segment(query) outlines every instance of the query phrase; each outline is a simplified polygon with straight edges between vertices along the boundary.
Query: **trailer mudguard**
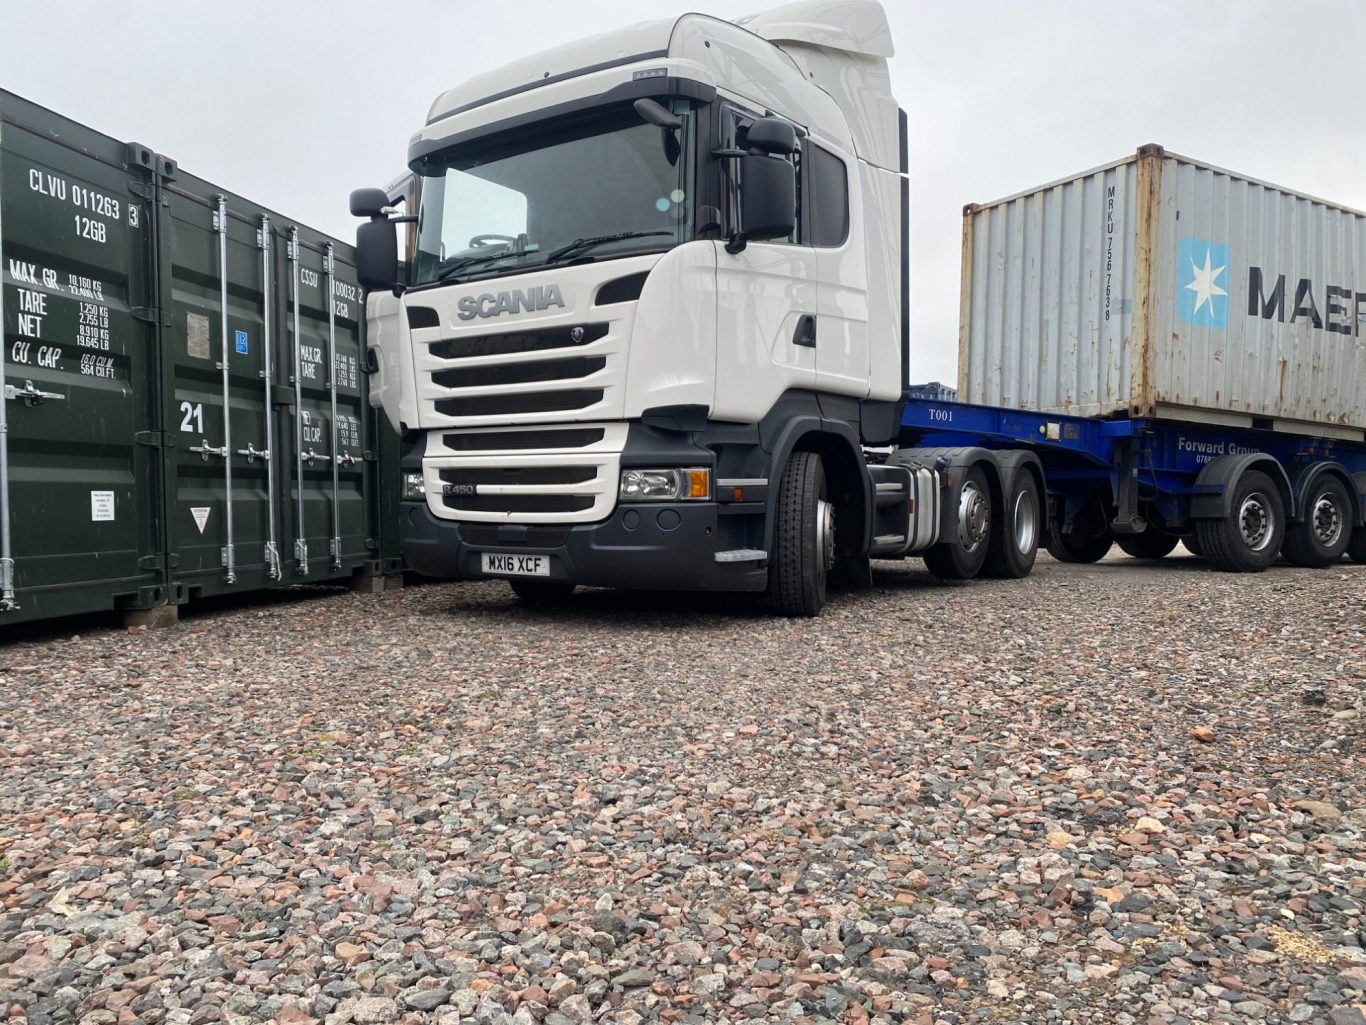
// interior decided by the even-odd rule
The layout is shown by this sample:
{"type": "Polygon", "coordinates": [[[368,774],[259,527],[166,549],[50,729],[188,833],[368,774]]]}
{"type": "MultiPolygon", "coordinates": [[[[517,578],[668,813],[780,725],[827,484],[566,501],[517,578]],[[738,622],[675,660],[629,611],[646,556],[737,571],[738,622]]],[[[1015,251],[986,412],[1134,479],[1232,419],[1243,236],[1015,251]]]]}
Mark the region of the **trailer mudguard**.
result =
{"type": "MultiPolygon", "coordinates": [[[[1357,525],[1363,520],[1362,482],[1355,480],[1345,467],[1335,461],[1322,461],[1309,464],[1301,469],[1294,484],[1296,497],[1294,506],[1291,512],[1291,519],[1296,521],[1303,520],[1309,513],[1308,505],[1311,492],[1319,479],[1326,475],[1338,478],[1346,487],[1353,503],[1352,522],[1357,525]]],[[[1366,474],[1357,475],[1366,481],[1366,474]]]]}
{"type": "Polygon", "coordinates": [[[1219,456],[1204,467],[1196,479],[1190,504],[1191,519],[1217,519],[1226,517],[1231,511],[1231,495],[1233,487],[1242,475],[1250,469],[1262,470],[1272,477],[1279,489],[1286,509],[1294,509],[1294,504],[1290,481],[1284,469],[1276,459],[1262,452],[1245,452],[1219,456]]]}
{"type": "Polygon", "coordinates": [[[1356,500],[1356,522],[1358,526],[1366,526],[1366,472],[1359,472],[1351,475],[1352,485],[1351,490],[1356,500]]]}

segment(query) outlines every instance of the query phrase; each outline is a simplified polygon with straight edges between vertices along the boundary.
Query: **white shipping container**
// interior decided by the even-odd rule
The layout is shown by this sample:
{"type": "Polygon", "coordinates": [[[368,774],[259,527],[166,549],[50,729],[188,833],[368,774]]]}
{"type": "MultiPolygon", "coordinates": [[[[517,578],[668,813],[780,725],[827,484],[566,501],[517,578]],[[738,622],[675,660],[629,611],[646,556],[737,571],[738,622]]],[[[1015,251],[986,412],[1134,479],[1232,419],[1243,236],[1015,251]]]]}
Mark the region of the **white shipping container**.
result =
{"type": "Polygon", "coordinates": [[[959,353],[959,400],[974,403],[1070,414],[1153,416],[1357,439],[1366,438],[1366,215],[1147,146],[1129,158],[995,203],[965,208],[959,353]]]}

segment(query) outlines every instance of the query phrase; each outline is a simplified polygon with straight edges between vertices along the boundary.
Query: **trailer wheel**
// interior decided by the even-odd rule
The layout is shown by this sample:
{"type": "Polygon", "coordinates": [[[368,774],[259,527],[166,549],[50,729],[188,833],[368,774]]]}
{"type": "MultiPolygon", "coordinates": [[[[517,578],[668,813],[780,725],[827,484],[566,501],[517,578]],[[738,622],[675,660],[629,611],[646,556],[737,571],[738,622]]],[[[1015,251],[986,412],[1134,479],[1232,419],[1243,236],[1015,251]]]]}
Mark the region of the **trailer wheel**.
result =
{"type": "Polygon", "coordinates": [[[1050,532],[1047,550],[1051,556],[1060,562],[1078,564],[1096,563],[1108,553],[1114,541],[1113,535],[1107,526],[1099,534],[1088,534],[1082,531],[1064,534],[1055,525],[1050,532]]]}
{"type": "Polygon", "coordinates": [[[1253,470],[1244,473],[1235,486],[1229,514],[1224,517],[1196,521],[1197,538],[1204,556],[1215,568],[1228,572],[1261,572],[1274,563],[1280,551],[1285,529],[1284,505],[1280,492],[1272,478],[1264,472],[1253,470]]]}
{"type": "Polygon", "coordinates": [[[996,518],[985,565],[985,573],[992,577],[1018,579],[1029,576],[1036,559],[1040,535],[1041,518],[1039,488],[1031,472],[1022,470],[1015,475],[1015,481],[1006,498],[1002,514],[996,518]]]}
{"type": "Polygon", "coordinates": [[[956,528],[952,536],[934,545],[924,552],[922,557],[931,574],[945,580],[965,580],[974,578],[980,573],[987,558],[991,540],[991,499],[984,472],[980,467],[973,467],[964,476],[958,490],[956,528]]]}
{"type": "Polygon", "coordinates": [[[1352,532],[1347,551],[1351,559],[1358,564],[1366,564],[1366,526],[1357,526],[1352,532]]]}
{"type": "Polygon", "coordinates": [[[530,605],[549,605],[565,601],[572,595],[576,586],[570,582],[524,579],[510,579],[508,582],[512,590],[521,601],[530,605]]]}
{"type": "Polygon", "coordinates": [[[1203,558],[1203,552],[1197,535],[1193,533],[1182,537],[1182,543],[1191,554],[1199,558],[1203,558]]]}
{"type": "Polygon", "coordinates": [[[769,561],[769,596],[777,613],[789,617],[811,617],[817,615],[825,603],[828,577],[835,556],[834,506],[828,501],[824,469],[819,456],[812,452],[794,452],[784,469],[779,486],[773,537],[773,549],[769,561]]]}
{"type": "Polygon", "coordinates": [[[1289,562],[1300,567],[1322,568],[1340,560],[1349,547],[1352,534],[1351,518],[1352,510],[1351,500],[1344,484],[1336,477],[1324,475],[1315,484],[1304,521],[1287,526],[1282,552],[1289,562]]]}
{"type": "Polygon", "coordinates": [[[1180,539],[1176,536],[1151,528],[1139,534],[1117,536],[1116,543],[1127,555],[1137,559],[1156,560],[1164,558],[1173,551],[1180,539]]]}

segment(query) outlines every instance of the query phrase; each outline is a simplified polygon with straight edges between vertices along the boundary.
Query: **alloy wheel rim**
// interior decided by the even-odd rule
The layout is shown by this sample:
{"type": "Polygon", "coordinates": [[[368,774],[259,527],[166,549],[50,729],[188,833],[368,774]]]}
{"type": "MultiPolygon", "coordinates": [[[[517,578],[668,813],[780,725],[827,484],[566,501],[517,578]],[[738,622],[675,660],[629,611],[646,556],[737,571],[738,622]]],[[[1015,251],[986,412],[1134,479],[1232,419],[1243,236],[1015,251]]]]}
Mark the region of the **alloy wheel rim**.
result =
{"type": "Polygon", "coordinates": [[[1253,492],[1244,498],[1238,512],[1238,528],[1244,544],[1253,552],[1262,552],[1269,547],[1275,532],[1275,519],[1269,499],[1261,492],[1253,492]]]}

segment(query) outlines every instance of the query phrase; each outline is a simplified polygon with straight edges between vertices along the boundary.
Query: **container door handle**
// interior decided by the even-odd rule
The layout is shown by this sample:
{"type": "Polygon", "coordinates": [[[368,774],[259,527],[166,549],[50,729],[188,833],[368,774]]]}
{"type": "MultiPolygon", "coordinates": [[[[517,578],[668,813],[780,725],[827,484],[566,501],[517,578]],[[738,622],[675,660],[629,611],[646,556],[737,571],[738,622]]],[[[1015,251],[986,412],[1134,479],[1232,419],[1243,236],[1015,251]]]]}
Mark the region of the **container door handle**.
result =
{"type": "Polygon", "coordinates": [[[4,386],[4,399],[9,400],[21,400],[28,406],[38,405],[47,400],[64,400],[66,396],[59,393],[49,392],[36,388],[31,381],[25,380],[23,389],[8,384],[4,386]]]}
{"type": "Polygon", "coordinates": [[[800,316],[793,339],[793,344],[797,346],[815,348],[817,343],[816,316],[807,314],[800,316]]]}
{"type": "Polygon", "coordinates": [[[227,458],[229,451],[226,445],[219,447],[212,446],[207,441],[203,441],[200,445],[189,448],[188,451],[201,455],[202,459],[207,462],[210,456],[214,456],[223,458],[227,458]]]}

